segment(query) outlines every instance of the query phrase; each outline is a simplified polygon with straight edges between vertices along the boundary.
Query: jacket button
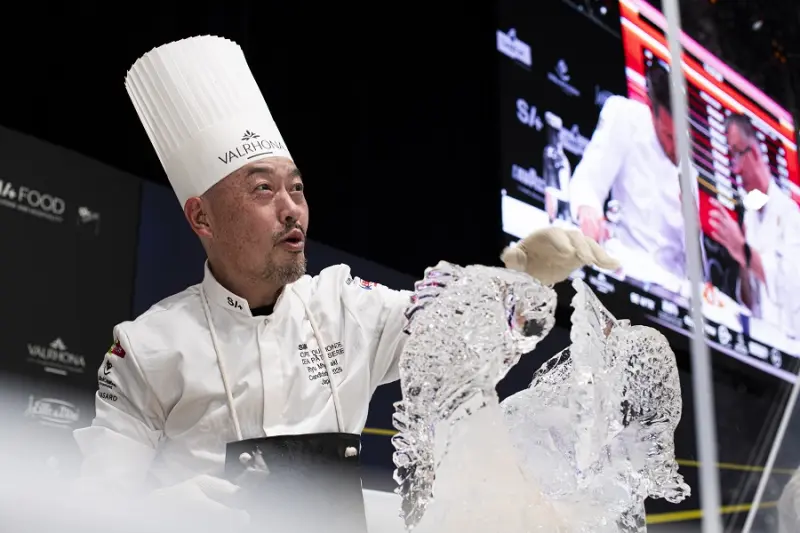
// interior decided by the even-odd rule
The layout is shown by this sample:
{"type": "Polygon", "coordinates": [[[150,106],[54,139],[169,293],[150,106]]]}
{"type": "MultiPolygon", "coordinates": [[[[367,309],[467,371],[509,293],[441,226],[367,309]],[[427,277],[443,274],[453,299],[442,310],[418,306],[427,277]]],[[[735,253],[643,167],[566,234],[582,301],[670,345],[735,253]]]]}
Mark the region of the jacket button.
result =
{"type": "Polygon", "coordinates": [[[350,446],[345,449],[345,450],[344,454],[346,458],[354,457],[358,455],[358,450],[354,447],[350,446]]]}

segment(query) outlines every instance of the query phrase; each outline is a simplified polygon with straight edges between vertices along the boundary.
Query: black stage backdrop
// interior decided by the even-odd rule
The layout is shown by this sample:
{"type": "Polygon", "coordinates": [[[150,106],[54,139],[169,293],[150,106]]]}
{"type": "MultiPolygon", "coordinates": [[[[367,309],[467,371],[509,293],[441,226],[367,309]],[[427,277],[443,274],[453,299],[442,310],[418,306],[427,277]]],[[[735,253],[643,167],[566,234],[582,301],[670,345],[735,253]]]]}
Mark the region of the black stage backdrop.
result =
{"type": "Polygon", "coordinates": [[[21,439],[13,449],[19,449],[24,457],[55,458],[64,463],[77,452],[70,430],[89,424],[94,416],[93,395],[97,381],[96,371],[112,341],[112,326],[130,316],[139,210],[140,180],[89,158],[0,127],[0,270],[3,280],[0,284],[0,389],[0,445],[8,444],[10,439],[21,439]]]}
{"type": "Polygon", "coordinates": [[[154,47],[187,36],[212,33],[233,39],[242,46],[274,116],[305,178],[312,213],[309,237],[415,276],[442,258],[460,263],[497,263],[501,239],[497,226],[500,219],[496,170],[498,135],[494,122],[495,36],[492,2],[404,4],[365,4],[230,0],[226,2],[94,3],[53,4],[33,18],[28,10],[16,17],[10,6],[3,20],[13,21],[17,31],[4,33],[2,59],[7,76],[0,112],[0,123],[70,148],[150,180],[164,181],[163,171],[125,91],[123,78],[134,60],[154,47]]]}
{"type": "Polygon", "coordinates": [[[25,374],[51,380],[62,385],[89,388],[96,387],[96,370],[112,340],[112,327],[130,316],[139,205],[139,179],[75,153],[0,127],[0,253],[3,281],[0,285],[0,371],[25,374]]]}

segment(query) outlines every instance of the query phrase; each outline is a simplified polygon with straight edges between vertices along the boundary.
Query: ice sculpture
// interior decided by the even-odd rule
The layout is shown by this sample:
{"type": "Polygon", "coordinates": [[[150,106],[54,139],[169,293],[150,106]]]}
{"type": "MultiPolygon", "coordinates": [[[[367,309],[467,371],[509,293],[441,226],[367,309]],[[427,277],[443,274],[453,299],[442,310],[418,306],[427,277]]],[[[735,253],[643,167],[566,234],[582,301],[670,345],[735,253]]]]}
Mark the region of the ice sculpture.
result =
{"type": "Polygon", "coordinates": [[[412,322],[409,340],[401,360],[403,400],[396,405],[395,476],[403,502],[402,515],[408,529],[416,527],[427,511],[437,480],[437,506],[448,508],[425,518],[432,531],[457,531],[644,532],[644,498],[661,497],[675,503],[690,495],[674,460],[673,434],[681,413],[680,389],[674,357],[664,337],[651,328],[630,326],[627,321],[616,321],[584,283],[576,280],[571,347],[549,360],[536,374],[530,387],[498,404],[494,387],[517,361],[547,334],[553,325],[555,293],[524,274],[488,267],[448,267],[440,274],[448,278],[447,285],[423,283],[416,293],[422,299],[437,294],[412,322]]]}
{"type": "Polygon", "coordinates": [[[681,390],[674,356],[665,338],[654,329],[616,320],[583,282],[576,280],[570,347],[550,359],[535,375],[530,387],[506,399],[502,404],[507,424],[526,478],[537,485],[559,514],[571,517],[569,530],[584,532],[645,532],[644,499],[661,497],[676,504],[690,495],[690,489],[683,481],[674,458],[673,436],[681,415],[681,390]]]}
{"type": "Polygon", "coordinates": [[[399,432],[393,437],[396,480],[403,500],[402,514],[407,526],[414,527],[422,517],[432,496],[437,454],[434,446],[442,446],[445,439],[436,432],[442,421],[455,421],[481,407],[487,398],[497,401],[495,386],[524,353],[531,351],[553,326],[556,296],[552,289],[542,285],[526,274],[499,268],[479,266],[462,267],[441,263],[417,288],[416,297],[421,301],[435,295],[409,325],[409,337],[400,361],[400,371],[403,400],[395,404],[394,424],[399,432]],[[436,281],[446,279],[446,288],[436,281]]]}

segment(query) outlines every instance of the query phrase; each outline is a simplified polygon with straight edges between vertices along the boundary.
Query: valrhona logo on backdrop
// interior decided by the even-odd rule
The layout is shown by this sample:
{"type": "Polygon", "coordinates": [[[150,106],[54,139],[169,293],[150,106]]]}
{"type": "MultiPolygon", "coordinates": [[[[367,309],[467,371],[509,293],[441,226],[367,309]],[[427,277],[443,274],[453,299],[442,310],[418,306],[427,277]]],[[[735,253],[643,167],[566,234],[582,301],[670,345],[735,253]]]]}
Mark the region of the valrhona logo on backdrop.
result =
{"type": "Polygon", "coordinates": [[[217,158],[223,163],[226,164],[243,159],[253,159],[257,157],[264,157],[272,154],[277,150],[287,150],[282,142],[277,140],[262,139],[261,136],[247,129],[242,136],[241,140],[241,144],[229,150],[217,158]]]}
{"type": "Polygon", "coordinates": [[[43,366],[45,371],[49,373],[66,376],[71,373],[80,374],[84,373],[86,365],[85,359],[82,355],[78,355],[70,352],[64,342],[61,338],[57,338],[47,346],[30,343],[27,345],[28,351],[28,362],[43,366]]]}

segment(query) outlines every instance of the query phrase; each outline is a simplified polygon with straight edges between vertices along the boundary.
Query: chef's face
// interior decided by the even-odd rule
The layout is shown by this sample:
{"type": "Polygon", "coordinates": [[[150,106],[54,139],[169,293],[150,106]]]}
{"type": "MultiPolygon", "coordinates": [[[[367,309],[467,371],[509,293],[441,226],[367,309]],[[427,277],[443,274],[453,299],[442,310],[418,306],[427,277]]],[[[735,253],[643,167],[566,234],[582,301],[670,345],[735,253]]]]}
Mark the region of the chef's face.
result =
{"type": "Polygon", "coordinates": [[[727,130],[727,139],[731,156],[731,167],[734,173],[742,177],[742,186],[748,191],[754,189],[757,184],[758,167],[761,161],[757,143],[754,139],[749,139],[741,129],[735,124],[731,124],[727,130]]]}
{"type": "Polygon", "coordinates": [[[249,164],[227,177],[206,193],[210,228],[207,240],[214,252],[230,265],[249,277],[264,278],[284,284],[298,280],[305,272],[306,261],[304,251],[305,239],[309,218],[302,177],[292,161],[285,158],[270,158],[249,164]]]}
{"type": "Polygon", "coordinates": [[[653,123],[658,140],[665,153],[673,163],[677,163],[673,118],[669,111],[663,107],[659,106],[652,110],[653,123]]]}

